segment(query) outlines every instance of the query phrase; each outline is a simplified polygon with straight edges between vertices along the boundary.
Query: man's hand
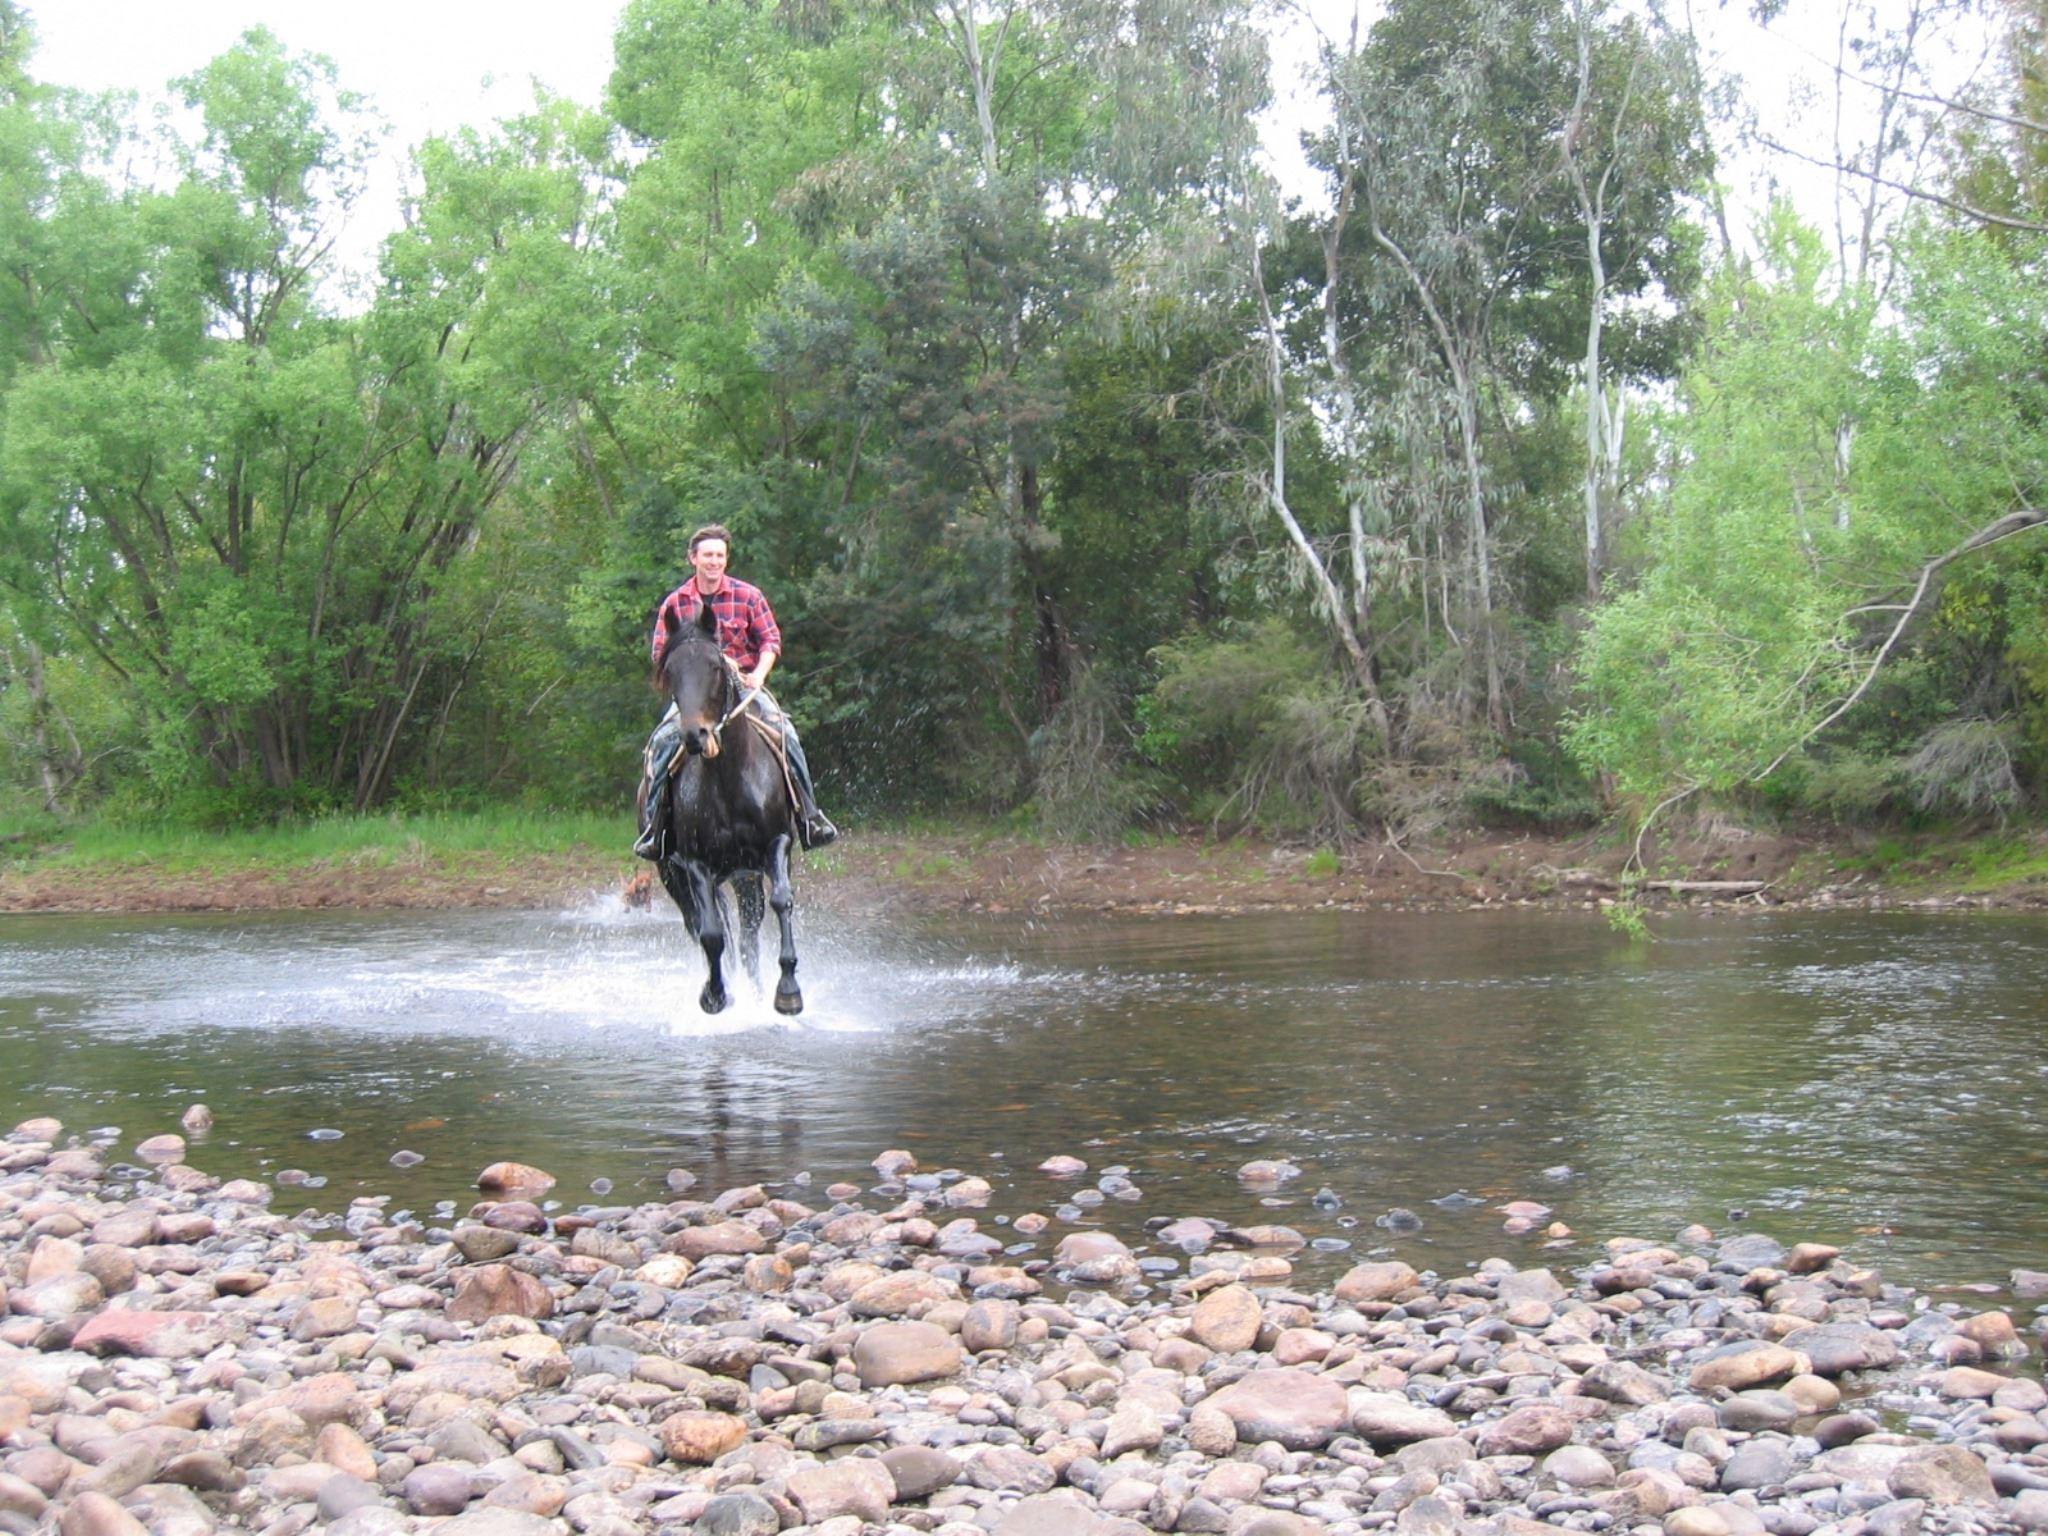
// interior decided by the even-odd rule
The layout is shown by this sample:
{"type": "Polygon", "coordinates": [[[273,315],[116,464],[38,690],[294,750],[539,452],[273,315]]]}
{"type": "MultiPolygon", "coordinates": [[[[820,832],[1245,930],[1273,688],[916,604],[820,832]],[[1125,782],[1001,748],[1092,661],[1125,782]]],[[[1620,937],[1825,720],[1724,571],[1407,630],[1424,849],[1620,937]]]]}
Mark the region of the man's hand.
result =
{"type": "Polygon", "coordinates": [[[761,688],[765,680],[765,675],[763,669],[758,668],[742,674],[741,679],[744,689],[748,692],[753,692],[761,688]]]}

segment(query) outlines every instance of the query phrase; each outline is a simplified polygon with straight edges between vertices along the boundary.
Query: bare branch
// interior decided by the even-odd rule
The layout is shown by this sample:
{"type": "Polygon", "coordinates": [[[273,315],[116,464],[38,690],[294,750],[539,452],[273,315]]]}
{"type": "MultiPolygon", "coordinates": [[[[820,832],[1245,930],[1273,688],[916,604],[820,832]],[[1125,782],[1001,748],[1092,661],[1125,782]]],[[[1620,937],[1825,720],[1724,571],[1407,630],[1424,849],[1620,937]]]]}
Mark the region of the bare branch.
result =
{"type": "Polygon", "coordinates": [[[1908,183],[1900,182],[1863,168],[1810,155],[1760,134],[1757,141],[1767,148],[1815,166],[1861,177],[1876,184],[1943,207],[1988,225],[2031,233],[2048,233],[2048,223],[1993,213],[1908,183]]]}
{"type": "Polygon", "coordinates": [[[1698,791],[1700,787],[1696,782],[1681,788],[1655,806],[1644,819],[1637,832],[1629,859],[1624,866],[1624,871],[1641,871],[1644,867],[1642,855],[1644,841],[1651,827],[1662,813],[1698,791]]]}
{"type": "Polygon", "coordinates": [[[2023,131],[2048,134],[2048,123],[1999,111],[1974,104],[1963,99],[1929,92],[1916,92],[1896,84],[1870,79],[1787,38],[1772,34],[1777,43],[1790,46],[1826,67],[1842,81],[1889,94],[1894,97],[2023,131]]]}
{"type": "Polygon", "coordinates": [[[1749,778],[1752,783],[1761,782],[1808,742],[1847,713],[1869,689],[1928,596],[1940,571],[1955,561],[2010,538],[2048,524],[2048,509],[2024,508],[2005,515],[1979,529],[1946,552],[1925,563],[1919,572],[1911,598],[1902,606],[1899,617],[1862,676],[1848,696],[1777,755],[1770,764],[1749,778]]]}

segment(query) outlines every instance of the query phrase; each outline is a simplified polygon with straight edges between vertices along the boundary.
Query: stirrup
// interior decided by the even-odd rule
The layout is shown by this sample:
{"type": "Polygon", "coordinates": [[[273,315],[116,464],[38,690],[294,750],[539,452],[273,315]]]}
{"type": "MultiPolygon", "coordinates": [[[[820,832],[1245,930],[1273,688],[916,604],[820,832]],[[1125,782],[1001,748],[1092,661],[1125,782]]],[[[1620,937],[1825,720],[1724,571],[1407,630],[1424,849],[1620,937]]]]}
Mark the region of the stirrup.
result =
{"type": "Polygon", "coordinates": [[[816,811],[811,816],[804,819],[801,831],[802,846],[807,850],[823,847],[835,841],[838,835],[837,828],[822,811],[816,811]]]}
{"type": "Polygon", "coordinates": [[[636,841],[632,850],[636,857],[658,862],[660,857],[660,828],[658,824],[649,826],[636,841]]]}

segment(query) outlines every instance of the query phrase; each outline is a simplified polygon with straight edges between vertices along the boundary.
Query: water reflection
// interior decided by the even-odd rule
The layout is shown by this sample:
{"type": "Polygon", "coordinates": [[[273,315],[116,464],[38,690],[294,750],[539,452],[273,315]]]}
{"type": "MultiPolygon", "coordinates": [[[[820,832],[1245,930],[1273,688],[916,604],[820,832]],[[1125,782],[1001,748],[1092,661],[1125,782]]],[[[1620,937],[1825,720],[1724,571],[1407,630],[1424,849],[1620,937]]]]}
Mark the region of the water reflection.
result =
{"type": "Polygon", "coordinates": [[[805,935],[806,1019],[787,1028],[759,994],[714,1021],[697,1012],[698,963],[673,919],[626,917],[598,905],[574,914],[167,920],[16,918],[0,927],[0,1123],[50,1110],[75,1127],[117,1124],[128,1147],[203,1098],[220,1118],[191,1160],[223,1175],[298,1168],[327,1180],[318,1203],[386,1191],[415,1210],[468,1197],[478,1168],[506,1156],[553,1169],[570,1205],[610,1178],[612,1200],[660,1198],[669,1166],[690,1167],[710,1188],[761,1179],[861,1177],[886,1145],[992,1177],[1000,1213],[1054,1209],[1074,1191],[1034,1170],[1055,1151],[1128,1167],[1146,1199],[1105,1202],[1085,1215],[1140,1237],[1145,1216],[1187,1214],[1284,1223],[1350,1248],[1319,1260],[1330,1269],[1376,1251],[1443,1269],[1540,1241],[1504,1237],[1493,1204],[1533,1197],[1590,1241],[1623,1232],[1661,1236],[1692,1220],[1836,1241],[1914,1282],[1995,1280],[2048,1254],[2048,1157],[2030,1120],[2048,1085],[2048,1007],[2039,990],[2048,926],[2036,918],[1866,915],[1677,919],[1654,946],[1628,945],[1582,914],[1366,915],[982,924],[907,932],[838,927],[805,935]],[[1278,1192],[1243,1188],[1233,1173],[1247,1159],[1285,1157],[1304,1175],[1278,1192]],[[1413,1233],[1374,1225],[1393,1206],[1423,1214],[1413,1233]],[[1475,1208],[1431,1204],[1459,1189],[1483,1198],[1475,1208]],[[1320,1210],[1307,1196],[1326,1185],[1343,1204],[1320,1210]]]}

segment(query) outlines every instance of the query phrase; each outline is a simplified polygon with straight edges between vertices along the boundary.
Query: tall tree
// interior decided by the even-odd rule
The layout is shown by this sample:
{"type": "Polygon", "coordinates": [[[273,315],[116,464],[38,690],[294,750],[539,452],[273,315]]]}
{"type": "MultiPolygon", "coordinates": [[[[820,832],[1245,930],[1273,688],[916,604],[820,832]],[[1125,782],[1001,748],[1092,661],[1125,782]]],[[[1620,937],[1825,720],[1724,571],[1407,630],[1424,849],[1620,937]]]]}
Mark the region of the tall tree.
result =
{"type": "MultiPolygon", "coordinates": [[[[1332,188],[1332,211],[1321,223],[1320,369],[1331,404],[1329,441],[1354,488],[1373,481],[1360,459],[1379,460],[1380,504],[1406,508],[1404,525],[1376,533],[1433,572],[1439,622],[1471,658],[1480,717],[1504,739],[1509,705],[1502,654],[1514,602],[1500,590],[1506,482],[1494,463],[1518,413],[1548,411],[1575,379],[1584,393],[1586,452],[1579,477],[1585,509],[1587,587],[1597,587],[1604,523],[1613,517],[1622,381],[1666,374],[1675,362],[1676,321],[1697,269],[1679,205],[1707,167],[1693,82],[1678,52],[1631,17],[1548,0],[1476,0],[1452,5],[1394,4],[1364,39],[1326,45],[1323,60],[1333,119],[1316,147],[1332,188]],[[1454,520],[1436,510],[1452,487],[1454,520]]],[[[1365,520],[1352,512],[1351,547],[1370,548],[1365,520]]]]}
{"type": "Polygon", "coordinates": [[[521,443],[564,388],[563,374],[602,356],[589,331],[604,309],[575,288],[584,166],[549,162],[563,126],[559,112],[500,142],[432,147],[414,227],[390,245],[384,285],[367,315],[347,319],[330,310],[319,286],[374,130],[322,60],[294,57],[260,29],[179,85],[202,127],[168,191],[109,186],[49,210],[52,220],[90,219],[101,238],[47,271],[67,300],[61,328],[17,372],[0,403],[0,498],[13,592],[58,623],[145,704],[152,726],[151,768],[167,795],[189,790],[239,812],[338,802],[362,808],[383,798],[443,658],[467,637],[435,634],[434,607],[441,583],[513,476],[521,443]]]}
{"type": "Polygon", "coordinates": [[[1586,312],[1582,374],[1585,452],[1583,494],[1586,588],[1589,598],[1599,597],[1610,531],[1618,513],[1629,375],[1661,362],[1666,372],[1676,359],[1668,349],[1657,359],[1646,358],[1640,320],[1630,346],[1618,360],[1608,352],[1615,308],[1633,298],[1671,304],[1686,298],[1697,272],[1678,206],[1681,196],[1701,189],[1712,170],[1688,49],[1679,37],[1657,34],[1632,15],[1611,16],[1591,0],[1572,0],[1568,24],[1576,58],[1575,88],[1558,132],[1558,152],[1584,237],[1586,312]]]}
{"type": "Polygon", "coordinates": [[[906,654],[896,615],[953,632],[981,674],[975,692],[1008,735],[1020,783],[1028,784],[1034,737],[1059,714],[1081,659],[1053,557],[1062,534],[1048,470],[1065,404],[1064,354],[1102,331],[1114,271],[1179,201],[1197,193],[1263,64],[1263,46],[1235,5],[1158,0],[1074,0],[1049,6],[941,4],[905,17],[904,42],[883,88],[898,108],[891,130],[806,182],[807,210],[856,281],[832,287],[805,276],[763,330],[763,358],[860,445],[860,472],[849,479],[832,527],[847,556],[831,587],[839,601],[885,595],[882,629],[862,625],[888,678],[906,654]]]}
{"type": "MultiPolygon", "coordinates": [[[[1808,752],[1947,627],[1973,627],[2002,638],[1992,649],[2009,697],[2014,663],[2046,655],[2039,620],[2044,416],[2037,343],[2048,315],[2038,247],[2016,253],[1974,234],[1921,232],[1903,244],[1890,303],[1880,306],[1871,285],[1831,294],[1831,254],[1819,233],[1780,211],[1757,279],[1725,278],[1705,348],[1687,375],[1670,501],[1650,519],[1652,561],[1639,586],[1598,613],[1580,654],[1588,701],[1572,731],[1573,747],[1589,765],[1611,773],[1639,810],[1697,789],[1723,793],[1759,783],[1808,752]],[[1994,571],[2011,596],[1942,613],[1963,576],[1994,571]],[[1834,449],[1833,423],[1859,420],[1858,453],[1845,467],[1834,449]]],[[[1930,715],[1908,708],[1909,729],[1952,725],[1974,707],[1988,723],[2010,706],[1962,703],[1984,691],[1973,685],[1930,715]]]]}

